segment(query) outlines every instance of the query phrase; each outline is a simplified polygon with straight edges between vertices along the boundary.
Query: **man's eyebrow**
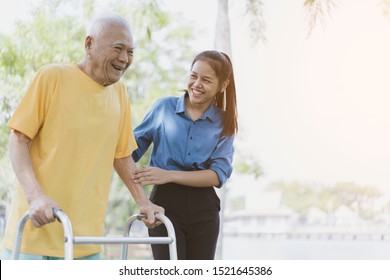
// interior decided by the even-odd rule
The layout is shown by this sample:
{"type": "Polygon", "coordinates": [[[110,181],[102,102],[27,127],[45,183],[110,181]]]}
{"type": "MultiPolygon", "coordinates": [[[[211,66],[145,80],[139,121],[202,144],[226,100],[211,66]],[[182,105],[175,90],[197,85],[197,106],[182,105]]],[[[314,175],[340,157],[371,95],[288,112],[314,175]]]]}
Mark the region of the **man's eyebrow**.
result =
{"type": "Polygon", "coordinates": [[[122,42],[114,42],[113,45],[116,46],[120,46],[125,47],[131,50],[132,52],[134,49],[134,47],[128,47],[128,45],[122,42]]]}

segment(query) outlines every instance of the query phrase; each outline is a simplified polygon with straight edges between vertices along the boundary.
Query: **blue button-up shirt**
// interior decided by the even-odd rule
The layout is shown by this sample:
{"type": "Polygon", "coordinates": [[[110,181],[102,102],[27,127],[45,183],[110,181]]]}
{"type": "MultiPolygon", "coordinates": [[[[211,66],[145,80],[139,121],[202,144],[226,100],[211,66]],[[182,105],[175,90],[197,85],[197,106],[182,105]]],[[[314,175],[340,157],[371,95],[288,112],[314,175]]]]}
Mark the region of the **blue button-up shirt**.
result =
{"type": "Polygon", "coordinates": [[[221,136],[224,112],[212,104],[198,120],[194,121],[186,114],[185,101],[186,94],[179,97],[166,97],[157,101],[134,132],[138,147],[132,154],[134,161],[138,161],[153,142],[153,147],[150,165],[168,170],[173,170],[190,171],[211,169],[217,173],[221,187],[230,176],[232,172],[232,162],[234,150],[233,143],[234,137],[221,136]]]}

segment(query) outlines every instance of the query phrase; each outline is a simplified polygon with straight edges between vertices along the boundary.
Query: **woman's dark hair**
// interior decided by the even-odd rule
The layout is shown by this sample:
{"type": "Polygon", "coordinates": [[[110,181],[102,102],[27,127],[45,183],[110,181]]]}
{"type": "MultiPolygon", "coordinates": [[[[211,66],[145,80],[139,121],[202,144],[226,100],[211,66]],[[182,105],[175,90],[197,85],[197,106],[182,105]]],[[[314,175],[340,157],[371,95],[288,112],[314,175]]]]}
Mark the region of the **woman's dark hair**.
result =
{"type": "Polygon", "coordinates": [[[235,84],[234,77],[233,68],[231,60],[227,54],[214,50],[210,50],[199,53],[194,59],[191,67],[199,60],[206,61],[216,73],[219,83],[229,80],[229,83],[226,89],[226,95],[222,92],[218,93],[215,98],[214,103],[215,106],[225,111],[225,115],[223,123],[223,129],[222,134],[226,136],[231,136],[235,134],[238,130],[236,94],[235,84]]]}

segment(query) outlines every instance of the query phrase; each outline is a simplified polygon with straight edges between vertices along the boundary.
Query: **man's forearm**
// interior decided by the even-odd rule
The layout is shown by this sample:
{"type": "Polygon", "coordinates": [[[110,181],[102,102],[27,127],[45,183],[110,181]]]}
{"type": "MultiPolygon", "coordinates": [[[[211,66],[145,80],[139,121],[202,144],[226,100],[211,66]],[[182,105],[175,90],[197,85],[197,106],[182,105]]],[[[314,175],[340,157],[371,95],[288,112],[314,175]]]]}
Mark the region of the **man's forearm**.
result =
{"type": "Polygon", "coordinates": [[[132,178],[132,173],[136,168],[136,166],[134,162],[131,157],[125,157],[127,158],[115,159],[114,162],[114,167],[119,176],[129,190],[135,201],[138,205],[142,204],[148,201],[149,200],[145,192],[143,187],[139,184],[135,183],[133,179],[132,178]]]}
{"type": "Polygon", "coordinates": [[[114,167],[119,176],[125,184],[133,197],[141,213],[146,214],[146,219],[142,219],[148,228],[153,228],[161,224],[161,221],[157,221],[155,218],[156,213],[164,214],[165,210],[161,207],[152,203],[148,198],[141,184],[135,183],[132,177],[132,173],[136,168],[135,164],[133,160],[130,155],[130,157],[119,159],[114,159],[114,167]]]}
{"type": "Polygon", "coordinates": [[[23,187],[27,200],[29,203],[37,197],[43,194],[43,192],[39,184],[32,167],[32,163],[31,158],[29,152],[29,148],[32,140],[22,133],[17,131],[12,131],[10,137],[9,147],[10,159],[11,163],[16,176],[23,187]]]}

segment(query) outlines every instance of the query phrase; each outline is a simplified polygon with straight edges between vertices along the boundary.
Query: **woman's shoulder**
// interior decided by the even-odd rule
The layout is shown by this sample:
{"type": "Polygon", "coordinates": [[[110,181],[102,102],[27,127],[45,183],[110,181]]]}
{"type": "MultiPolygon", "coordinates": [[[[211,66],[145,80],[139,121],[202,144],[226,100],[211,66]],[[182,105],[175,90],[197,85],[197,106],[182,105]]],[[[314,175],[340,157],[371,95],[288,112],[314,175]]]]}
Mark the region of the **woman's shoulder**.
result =
{"type": "Polygon", "coordinates": [[[178,103],[179,97],[171,96],[160,97],[154,104],[153,107],[157,108],[158,107],[172,107],[172,106],[176,107],[177,103],[178,103]]]}
{"type": "Polygon", "coordinates": [[[179,97],[173,96],[164,96],[166,97],[162,97],[156,101],[163,104],[176,103],[177,103],[179,99],[179,97]]]}

